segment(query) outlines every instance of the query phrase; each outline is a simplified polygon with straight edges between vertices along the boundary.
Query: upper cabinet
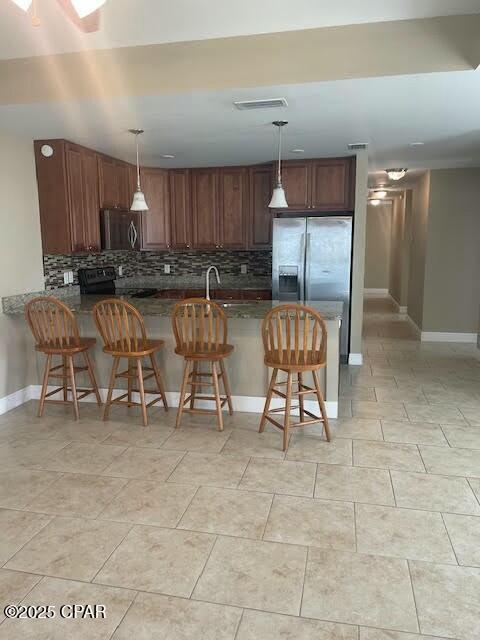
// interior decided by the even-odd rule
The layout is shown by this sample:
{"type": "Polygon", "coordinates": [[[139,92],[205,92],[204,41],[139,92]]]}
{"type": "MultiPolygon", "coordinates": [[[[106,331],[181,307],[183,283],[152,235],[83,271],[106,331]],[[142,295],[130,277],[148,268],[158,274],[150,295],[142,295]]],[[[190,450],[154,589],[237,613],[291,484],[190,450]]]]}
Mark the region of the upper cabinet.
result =
{"type": "Polygon", "coordinates": [[[100,204],[101,208],[108,209],[129,209],[132,195],[131,190],[131,178],[130,165],[122,161],[103,155],[98,155],[98,177],[100,204]]]}
{"type": "Polygon", "coordinates": [[[220,247],[219,232],[218,192],[219,178],[219,170],[215,168],[209,168],[205,169],[191,169],[191,195],[192,201],[193,243],[194,248],[203,248],[208,249],[220,247]]]}
{"type": "Polygon", "coordinates": [[[141,173],[141,185],[149,210],[142,215],[142,249],[147,250],[164,250],[170,247],[169,201],[169,186],[168,171],[164,169],[148,168],[142,168],[141,173]]]}
{"type": "Polygon", "coordinates": [[[192,219],[191,196],[190,173],[190,169],[174,169],[169,171],[170,203],[170,231],[171,247],[175,249],[190,249],[192,245],[192,219]]]}
{"type": "Polygon", "coordinates": [[[223,167],[219,173],[219,193],[218,197],[219,207],[219,243],[221,248],[232,249],[245,249],[246,245],[246,226],[248,214],[248,172],[246,168],[240,167],[223,167]]]}
{"type": "Polygon", "coordinates": [[[355,159],[351,157],[344,157],[340,158],[318,159],[302,161],[285,161],[282,165],[282,180],[289,209],[296,210],[314,210],[320,212],[326,212],[353,211],[354,205],[354,175],[355,159]]]}
{"type": "MultiPolygon", "coordinates": [[[[141,184],[150,210],[142,215],[141,248],[145,250],[196,249],[263,250],[272,247],[272,221],[277,212],[268,207],[275,181],[275,167],[273,163],[248,167],[216,167],[188,169],[141,168],[141,184]]],[[[136,166],[64,140],[35,141],[35,151],[43,247],[44,253],[66,254],[100,250],[99,209],[129,210],[137,181],[136,166]]],[[[278,212],[354,212],[355,157],[338,158],[285,161],[282,165],[282,180],[289,208],[278,212]]]]}
{"type": "Polygon", "coordinates": [[[43,249],[43,253],[62,254],[100,250],[100,232],[97,168],[96,154],[88,149],[62,140],[34,141],[43,249]]]}
{"type": "Polygon", "coordinates": [[[273,165],[268,165],[256,166],[249,168],[249,206],[248,239],[248,247],[250,250],[254,249],[261,250],[270,248],[272,244],[272,222],[274,215],[273,211],[268,207],[272,194],[272,185],[273,165]]]}

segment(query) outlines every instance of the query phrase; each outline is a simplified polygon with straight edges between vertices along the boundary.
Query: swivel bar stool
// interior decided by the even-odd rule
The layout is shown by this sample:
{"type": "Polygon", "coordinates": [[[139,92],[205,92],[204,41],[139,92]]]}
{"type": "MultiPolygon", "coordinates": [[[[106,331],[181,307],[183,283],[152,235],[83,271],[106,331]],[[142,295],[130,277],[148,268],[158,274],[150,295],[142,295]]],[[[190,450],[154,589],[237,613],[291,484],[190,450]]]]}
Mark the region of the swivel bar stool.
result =
{"type": "Polygon", "coordinates": [[[218,422],[218,430],[223,431],[222,409],[226,403],[232,416],[233,412],[230,388],[223,360],[233,352],[233,346],[227,343],[227,318],[220,306],[214,302],[203,298],[192,298],[176,303],[172,313],[172,324],[176,342],[175,353],[185,358],[185,364],[176,423],[176,428],[180,426],[183,412],[205,414],[216,414],[218,422]],[[196,407],[194,402],[207,400],[215,402],[215,410],[196,407]],[[203,387],[211,387],[214,395],[200,395],[203,387]],[[225,396],[220,395],[219,379],[223,382],[225,396]],[[201,371],[200,363],[207,363],[210,371],[201,371]],[[188,385],[191,389],[190,395],[186,397],[188,385]],[[188,403],[190,407],[184,407],[188,403]]]}
{"type": "Polygon", "coordinates": [[[290,304],[274,307],[262,321],[262,335],[265,356],[264,361],[266,366],[273,368],[273,371],[258,432],[263,432],[267,420],[276,427],[283,431],[283,450],[287,451],[290,428],[322,423],[327,441],[331,441],[327,414],[318,376],[318,370],[326,366],[326,350],[327,332],[325,323],[321,315],[313,309],[307,306],[290,304]],[[315,394],[321,415],[317,416],[304,408],[304,397],[309,394],[315,394]],[[275,395],[285,399],[285,406],[270,410],[271,399],[275,395]],[[315,388],[305,385],[303,381],[304,372],[311,372],[315,388]],[[291,413],[293,409],[299,409],[300,422],[291,423],[291,413]],[[283,424],[268,414],[285,412],[283,424]],[[287,373],[287,381],[277,382],[278,370],[287,373]],[[298,397],[298,406],[292,407],[292,397],[298,397]],[[279,386],[285,388],[285,392],[279,390],[279,386]],[[291,390],[294,384],[297,390],[291,390]],[[305,416],[311,418],[306,421],[305,416]]]}
{"type": "Polygon", "coordinates": [[[73,404],[75,419],[79,419],[79,410],[78,401],[90,394],[94,393],[99,406],[101,406],[101,400],[91,360],[88,351],[96,342],[95,338],[80,338],[78,326],[73,312],[62,302],[54,297],[40,296],[29,301],[25,308],[25,316],[36,342],[35,349],[47,356],[44,372],[39,407],[38,416],[42,417],[46,401],[52,403],[73,404]],[[76,389],[76,374],[85,370],[90,378],[91,388],[76,389]],[[49,378],[62,379],[62,385],[47,393],[49,378]],[[74,365],[74,357],[82,353],[85,365],[74,365]],[[61,357],[62,363],[52,367],[52,359],[57,356],[61,357]],[[52,399],[51,396],[63,391],[63,400],[52,399]],[[72,400],[67,399],[70,391],[72,400]]]}
{"type": "Polygon", "coordinates": [[[104,343],[103,351],[113,357],[113,362],[107,398],[104,413],[104,420],[108,420],[111,404],[118,404],[141,407],[144,427],[148,425],[147,408],[162,400],[165,410],[168,411],[168,407],[162,379],[155,357],[156,352],[163,348],[164,340],[151,340],[147,338],[144,322],[142,316],[134,306],[121,299],[108,299],[98,302],[93,309],[94,320],[104,343]],[[116,378],[122,378],[127,380],[127,391],[114,399],[112,399],[116,378]],[[145,389],[144,382],[152,377],[155,381],[156,389],[151,390],[145,389]],[[128,367],[125,371],[118,373],[119,362],[123,358],[127,359],[128,367]],[[142,358],[149,358],[152,367],[145,367],[142,363],[142,358]],[[132,392],[140,393],[140,402],[133,401],[132,392]],[[156,396],[152,401],[146,403],[146,394],[152,394],[156,396]],[[134,381],[138,381],[138,388],[133,387],[134,381]]]}

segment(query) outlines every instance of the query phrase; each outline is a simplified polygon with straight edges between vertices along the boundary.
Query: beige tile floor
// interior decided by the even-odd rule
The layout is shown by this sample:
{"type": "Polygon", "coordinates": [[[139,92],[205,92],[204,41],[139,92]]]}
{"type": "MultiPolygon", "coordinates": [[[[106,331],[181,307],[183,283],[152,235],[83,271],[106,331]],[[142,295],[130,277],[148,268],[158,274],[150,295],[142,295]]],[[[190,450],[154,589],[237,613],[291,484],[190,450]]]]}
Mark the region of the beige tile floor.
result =
{"type": "Polygon", "coordinates": [[[281,451],[281,436],[270,428],[257,435],[258,415],[239,413],[225,419],[225,432],[216,432],[211,418],[187,419],[178,433],[173,430],[174,412],[152,411],[150,428],[141,428],[138,416],[116,407],[108,424],[100,420],[96,406],[83,403],[78,424],[66,410],[48,406],[46,418],[37,419],[33,402],[0,417],[0,639],[138,640],[294,640],[479,640],[480,629],[480,357],[471,345],[418,343],[407,321],[396,315],[387,300],[365,300],[364,366],[341,368],[341,417],[332,423],[333,443],[327,444],[317,426],[293,435],[287,455],[281,451]],[[26,604],[105,604],[106,620],[10,620],[3,617],[5,603],[26,604]]]}

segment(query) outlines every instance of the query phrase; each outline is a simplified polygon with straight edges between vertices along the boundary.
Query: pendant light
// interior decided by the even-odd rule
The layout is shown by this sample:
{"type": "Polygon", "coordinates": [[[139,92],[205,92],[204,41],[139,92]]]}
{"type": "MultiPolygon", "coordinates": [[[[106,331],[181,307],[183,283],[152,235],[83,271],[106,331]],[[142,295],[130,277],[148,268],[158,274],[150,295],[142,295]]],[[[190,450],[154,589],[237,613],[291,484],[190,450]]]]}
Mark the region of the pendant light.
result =
{"type": "Polygon", "coordinates": [[[141,129],[130,129],[129,132],[135,135],[136,145],[136,157],[137,179],[137,185],[136,190],[133,196],[132,204],[130,208],[131,211],[148,211],[148,206],[146,202],[144,194],[141,189],[140,182],[139,152],[138,145],[138,136],[142,134],[145,131],[141,129]]]}
{"type": "Polygon", "coordinates": [[[278,128],[279,135],[278,152],[278,159],[277,178],[276,185],[273,191],[271,200],[268,206],[273,209],[284,208],[288,208],[288,204],[286,200],[285,193],[282,185],[281,176],[281,154],[282,132],[282,128],[289,123],[283,120],[281,121],[274,121],[272,124],[278,128]]]}

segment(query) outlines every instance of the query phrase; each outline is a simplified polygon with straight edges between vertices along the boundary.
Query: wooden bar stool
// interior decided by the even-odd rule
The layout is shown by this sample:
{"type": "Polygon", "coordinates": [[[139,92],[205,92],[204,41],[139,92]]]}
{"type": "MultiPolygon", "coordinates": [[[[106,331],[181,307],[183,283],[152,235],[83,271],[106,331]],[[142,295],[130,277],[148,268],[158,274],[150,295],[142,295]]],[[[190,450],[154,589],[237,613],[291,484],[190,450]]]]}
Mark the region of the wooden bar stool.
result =
{"type": "Polygon", "coordinates": [[[136,406],[141,406],[144,427],[148,425],[147,408],[162,400],[165,411],[169,411],[161,375],[154,356],[164,345],[164,340],[148,340],[143,319],[137,308],[125,301],[118,299],[109,299],[98,302],[93,309],[93,314],[95,322],[104,343],[103,351],[113,357],[113,362],[104,414],[104,420],[108,420],[111,404],[123,404],[129,407],[136,406]],[[113,389],[117,378],[127,379],[127,392],[112,400],[113,389]],[[150,390],[145,389],[144,382],[152,377],[155,381],[156,389],[150,390]],[[119,373],[118,369],[121,358],[127,358],[128,366],[126,370],[119,373]],[[146,367],[141,364],[144,357],[149,358],[152,367],[146,367]],[[140,393],[140,402],[134,402],[132,396],[133,392],[140,393]],[[146,394],[151,394],[156,396],[152,401],[146,403],[146,394]],[[138,381],[138,388],[134,388],[134,381],[138,381]]]}
{"type": "Polygon", "coordinates": [[[264,361],[267,367],[272,367],[273,371],[258,432],[263,432],[267,420],[283,432],[283,451],[288,448],[289,428],[323,423],[326,439],[330,442],[330,432],[324,400],[318,378],[318,370],[326,366],[326,352],[327,332],[325,323],[321,315],[311,308],[301,305],[288,304],[274,307],[264,319],[262,325],[262,334],[265,356],[264,361]],[[317,416],[304,408],[304,397],[309,394],[315,394],[319,405],[321,416],[317,416]],[[284,407],[270,410],[270,403],[274,394],[285,399],[284,407]],[[305,372],[312,372],[314,388],[305,385],[302,378],[305,372]],[[299,409],[300,422],[291,424],[291,413],[293,409],[299,409]],[[285,412],[283,425],[268,414],[285,412]],[[286,382],[277,382],[278,370],[288,373],[286,382]],[[292,397],[298,397],[298,406],[292,407],[292,397]],[[286,387],[285,392],[279,390],[278,387],[286,387]],[[296,385],[297,389],[292,391],[292,385],[296,385]],[[293,380],[295,373],[297,379],[293,380]],[[311,419],[306,420],[305,415],[311,419]]]}
{"type": "Polygon", "coordinates": [[[74,410],[75,419],[79,419],[79,412],[78,401],[91,393],[95,394],[98,405],[101,406],[101,400],[91,360],[88,351],[96,342],[96,338],[80,338],[78,326],[73,312],[62,302],[54,297],[40,296],[29,301],[25,308],[25,316],[36,342],[35,349],[47,356],[44,371],[38,416],[42,418],[45,402],[66,404],[72,403],[74,410]],[[90,378],[91,388],[81,389],[76,387],[76,374],[85,370],[90,378]],[[47,393],[49,378],[62,379],[62,385],[47,393]],[[74,366],[74,356],[78,354],[82,354],[85,366],[74,366]],[[62,363],[52,367],[52,361],[55,355],[61,357],[62,363]],[[63,391],[63,400],[51,399],[51,396],[63,391]],[[70,391],[72,400],[67,399],[70,391]]]}
{"type": "Polygon", "coordinates": [[[227,318],[220,306],[212,301],[200,298],[192,298],[176,303],[172,313],[172,322],[176,343],[175,353],[184,357],[185,363],[183,380],[181,388],[176,424],[177,429],[180,425],[183,412],[207,414],[216,414],[218,421],[218,430],[223,431],[222,407],[228,403],[229,414],[233,415],[233,409],[229,384],[223,360],[233,352],[233,346],[227,343],[227,318]],[[214,410],[194,407],[197,400],[214,401],[216,406],[214,410]],[[201,395],[204,386],[213,388],[213,395],[201,395]],[[201,371],[200,366],[202,362],[209,364],[209,371],[201,371]],[[220,378],[223,384],[225,395],[221,397],[219,383],[220,378]],[[190,395],[186,398],[187,386],[191,387],[190,395]],[[184,407],[188,402],[189,408],[184,407]]]}

